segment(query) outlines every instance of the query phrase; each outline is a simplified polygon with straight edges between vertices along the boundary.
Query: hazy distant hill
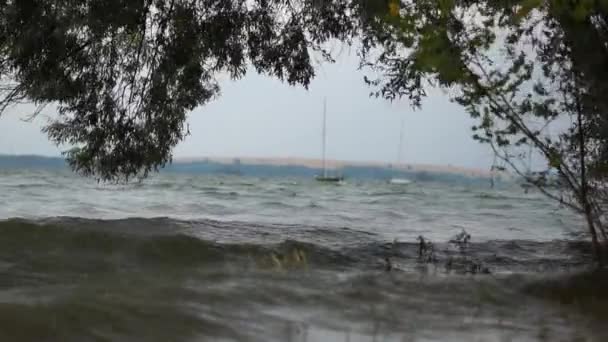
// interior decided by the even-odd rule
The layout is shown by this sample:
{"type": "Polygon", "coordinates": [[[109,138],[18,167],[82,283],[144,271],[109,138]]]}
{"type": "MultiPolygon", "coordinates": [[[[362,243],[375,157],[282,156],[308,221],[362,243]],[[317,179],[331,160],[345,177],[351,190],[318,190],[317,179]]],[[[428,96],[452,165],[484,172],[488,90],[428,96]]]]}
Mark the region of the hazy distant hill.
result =
{"type": "Polygon", "coordinates": [[[0,155],[0,168],[46,168],[67,168],[67,164],[63,158],[52,157],[48,157],[32,155],[0,155]]]}
{"type": "MultiPolygon", "coordinates": [[[[200,174],[227,174],[260,177],[304,177],[311,178],[321,173],[321,161],[300,159],[236,158],[204,158],[199,159],[187,159],[177,160],[162,172],[174,172],[200,174]]],[[[454,183],[472,183],[487,182],[488,174],[478,170],[470,170],[436,166],[404,165],[397,167],[389,167],[389,165],[377,163],[353,163],[338,161],[328,161],[329,167],[339,169],[341,174],[350,179],[364,179],[387,180],[393,177],[407,178],[414,181],[438,181],[454,183]]],[[[0,155],[0,169],[59,169],[63,168],[67,169],[67,165],[62,158],[27,155],[18,156],[0,155]]]]}
{"type": "MultiPolygon", "coordinates": [[[[389,165],[388,163],[376,162],[346,161],[334,160],[326,160],[327,167],[331,169],[341,169],[353,167],[375,168],[382,169],[395,169],[403,171],[411,171],[439,173],[452,173],[469,176],[478,177],[490,177],[489,172],[484,170],[457,167],[449,165],[433,165],[411,164],[389,165]]],[[[236,163],[255,165],[290,166],[301,166],[318,170],[322,169],[322,160],[318,159],[296,158],[258,158],[244,157],[240,158],[230,157],[214,157],[212,158],[177,158],[174,163],[184,164],[204,162],[215,162],[223,164],[232,164],[236,163]]]]}

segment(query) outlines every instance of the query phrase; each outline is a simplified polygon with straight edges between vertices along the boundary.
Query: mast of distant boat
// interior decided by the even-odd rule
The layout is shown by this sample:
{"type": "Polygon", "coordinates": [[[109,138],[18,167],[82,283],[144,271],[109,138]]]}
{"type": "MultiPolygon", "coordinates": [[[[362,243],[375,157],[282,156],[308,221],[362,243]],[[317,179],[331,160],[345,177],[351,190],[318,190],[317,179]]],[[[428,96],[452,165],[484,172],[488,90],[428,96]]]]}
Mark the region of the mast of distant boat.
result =
{"type": "Polygon", "coordinates": [[[399,167],[401,166],[401,162],[403,146],[404,133],[405,119],[403,115],[402,114],[401,121],[400,133],[398,150],[397,161],[397,166],[399,167]]]}
{"type": "MultiPolygon", "coordinates": [[[[402,114],[401,119],[401,125],[400,129],[399,142],[397,154],[396,167],[397,172],[401,171],[402,166],[402,162],[403,146],[404,138],[405,122],[405,118],[402,114]]],[[[392,177],[389,181],[389,183],[396,184],[407,184],[411,183],[409,179],[392,177]]]]}
{"type": "Polygon", "coordinates": [[[326,165],[326,106],[326,98],[324,98],[323,103],[323,118],[322,139],[322,159],[323,177],[326,178],[328,177],[326,165]]]}
{"type": "Polygon", "coordinates": [[[532,144],[531,146],[530,144],[529,149],[527,156],[528,158],[525,176],[525,182],[531,182],[532,176],[533,175],[532,170],[532,144]]]}

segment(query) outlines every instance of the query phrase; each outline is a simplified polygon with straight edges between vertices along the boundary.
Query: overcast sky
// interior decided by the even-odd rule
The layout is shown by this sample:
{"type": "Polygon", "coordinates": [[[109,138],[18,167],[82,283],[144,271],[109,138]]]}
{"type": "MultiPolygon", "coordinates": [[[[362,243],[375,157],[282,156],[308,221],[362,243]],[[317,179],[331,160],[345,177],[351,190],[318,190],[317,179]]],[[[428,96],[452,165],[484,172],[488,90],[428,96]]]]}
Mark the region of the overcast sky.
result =
{"type": "MultiPolygon", "coordinates": [[[[322,97],[327,97],[328,109],[327,156],[332,159],[393,162],[397,159],[401,118],[405,118],[403,162],[462,166],[488,169],[492,161],[492,154],[489,148],[472,140],[470,128],[473,122],[458,105],[450,103],[447,97],[440,92],[435,92],[425,100],[422,110],[413,111],[406,101],[392,103],[367,96],[371,90],[363,83],[363,74],[357,70],[357,58],[353,52],[343,51],[334,65],[322,65],[308,91],[300,87],[292,87],[273,79],[252,72],[238,82],[222,81],[222,96],[211,103],[192,112],[188,120],[192,134],[175,149],[175,157],[221,156],[280,157],[296,157],[321,158],[322,97]]],[[[0,153],[59,155],[59,149],[51,144],[39,130],[45,119],[40,117],[33,124],[20,121],[30,109],[22,107],[12,109],[0,118],[0,153]]]]}

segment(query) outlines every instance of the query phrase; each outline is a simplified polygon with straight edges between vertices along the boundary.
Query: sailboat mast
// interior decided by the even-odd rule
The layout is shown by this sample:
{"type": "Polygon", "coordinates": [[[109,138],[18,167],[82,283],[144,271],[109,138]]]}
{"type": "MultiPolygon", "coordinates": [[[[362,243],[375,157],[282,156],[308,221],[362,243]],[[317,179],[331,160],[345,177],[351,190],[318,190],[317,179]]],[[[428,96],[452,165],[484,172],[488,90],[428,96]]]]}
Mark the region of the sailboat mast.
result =
{"type": "Polygon", "coordinates": [[[402,153],[403,148],[404,130],[405,120],[403,116],[401,118],[401,122],[400,133],[398,149],[397,160],[397,166],[399,167],[401,164],[402,153]]]}
{"type": "Polygon", "coordinates": [[[529,146],[528,158],[527,173],[529,174],[531,173],[532,165],[532,145],[529,146]]]}
{"type": "Polygon", "coordinates": [[[326,158],[326,106],[326,98],[324,98],[323,103],[323,118],[322,139],[322,161],[323,173],[323,177],[327,177],[326,158]]]}

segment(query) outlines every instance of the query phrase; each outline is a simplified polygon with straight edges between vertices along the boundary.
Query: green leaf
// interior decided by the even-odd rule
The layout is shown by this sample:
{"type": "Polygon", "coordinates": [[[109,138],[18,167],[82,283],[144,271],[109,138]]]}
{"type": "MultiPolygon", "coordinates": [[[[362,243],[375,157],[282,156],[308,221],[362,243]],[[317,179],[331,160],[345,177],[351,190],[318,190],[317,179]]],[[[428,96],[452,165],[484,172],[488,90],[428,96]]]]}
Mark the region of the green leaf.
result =
{"type": "Polygon", "coordinates": [[[515,18],[518,21],[528,16],[532,10],[536,9],[542,5],[542,0],[523,0],[520,5],[519,9],[516,11],[515,18]]]}
{"type": "Polygon", "coordinates": [[[562,159],[560,154],[558,152],[554,151],[552,151],[550,156],[549,159],[549,166],[553,168],[557,168],[560,167],[562,159]]]}
{"type": "Polygon", "coordinates": [[[580,21],[584,21],[590,14],[591,16],[595,3],[594,5],[595,0],[578,0],[573,12],[573,16],[575,20],[580,21]]]}

